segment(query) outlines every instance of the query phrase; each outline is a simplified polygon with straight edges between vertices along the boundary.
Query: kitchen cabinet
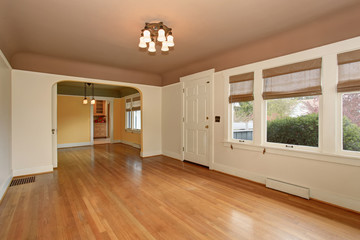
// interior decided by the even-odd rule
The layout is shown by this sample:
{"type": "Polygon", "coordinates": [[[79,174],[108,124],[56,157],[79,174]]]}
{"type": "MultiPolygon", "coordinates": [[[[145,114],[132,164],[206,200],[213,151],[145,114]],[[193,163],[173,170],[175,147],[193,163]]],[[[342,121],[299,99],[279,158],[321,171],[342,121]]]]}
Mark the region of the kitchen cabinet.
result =
{"type": "Polygon", "coordinates": [[[106,123],[94,123],[94,138],[106,138],[107,136],[106,132],[107,134],[106,128],[107,130],[106,123]]]}
{"type": "Polygon", "coordinates": [[[106,113],[106,101],[102,100],[96,100],[95,104],[93,105],[94,107],[94,116],[96,116],[105,115],[106,113]]]}

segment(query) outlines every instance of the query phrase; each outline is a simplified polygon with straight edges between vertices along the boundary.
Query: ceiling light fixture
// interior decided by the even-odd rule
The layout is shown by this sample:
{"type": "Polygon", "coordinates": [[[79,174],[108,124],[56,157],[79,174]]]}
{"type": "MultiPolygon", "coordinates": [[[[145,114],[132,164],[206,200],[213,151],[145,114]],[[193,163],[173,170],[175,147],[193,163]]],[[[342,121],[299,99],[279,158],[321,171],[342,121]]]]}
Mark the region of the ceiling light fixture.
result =
{"type": "Polygon", "coordinates": [[[92,97],[91,104],[94,105],[96,101],[95,102],[94,93],[94,84],[90,84],[92,85],[92,97]]]}
{"type": "Polygon", "coordinates": [[[83,104],[87,104],[88,102],[86,95],[86,93],[87,83],[84,83],[84,95],[83,104]]]}
{"type": "Polygon", "coordinates": [[[161,51],[165,52],[169,51],[169,47],[174,47],[174,38],[172,35],[172,29],[163,24],[163,22],[160,22],[156,23],[145,23],[145,26],[141,34],[140,41],[138,46],[141,48],[147,48],[148,46],[148,51],[151,52],[156,52],[156,48],[155,47],[156,43],[161,43],[162,47],[161,46],[161,51]]]}
{"type": "Polygon", "coordinates": [[[83,104],[87,105],[86,104],[88,103],[87,94],[86,95],[87,91],[87,86],[92,87],[92,100],[89,102],[93,105],[94,105],[96,101],[95,102],[94,93],[94,84],[90,83],[84,83],[84,95],[83,104]]]}

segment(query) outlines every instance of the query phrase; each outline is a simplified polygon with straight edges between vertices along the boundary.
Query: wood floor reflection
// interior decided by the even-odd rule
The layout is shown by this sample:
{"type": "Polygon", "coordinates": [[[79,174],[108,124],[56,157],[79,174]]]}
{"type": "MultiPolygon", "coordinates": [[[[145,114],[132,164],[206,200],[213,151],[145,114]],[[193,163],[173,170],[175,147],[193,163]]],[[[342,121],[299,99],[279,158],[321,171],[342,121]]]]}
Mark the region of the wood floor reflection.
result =
{"type": "Polygon", "coordinates": [[[172,239],[331,239],[360,239],[360,215],[311,200],[306,200],[268,189],[261,185],[226,175],[189,163],[185,163],[162,156],[140,159],[138,149],[121,144],[107,144],[90,147],[69,148],[59,150],[59,168],[52,173],[36,176],[36,183],[10,187],[0,206],[0,239],[172,239]]]}

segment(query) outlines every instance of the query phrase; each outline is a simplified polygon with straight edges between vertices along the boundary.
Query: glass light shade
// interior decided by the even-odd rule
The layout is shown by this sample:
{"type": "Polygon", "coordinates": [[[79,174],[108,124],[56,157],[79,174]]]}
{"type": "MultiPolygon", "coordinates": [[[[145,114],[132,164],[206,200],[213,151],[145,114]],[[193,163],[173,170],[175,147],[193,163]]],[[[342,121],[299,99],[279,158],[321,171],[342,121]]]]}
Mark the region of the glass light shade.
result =
{"type": "Polygon", "coordinates": [[[144,39],[145,43],[151,42],[150,31],[149,30],[145,30],[143,31],[144,39]]]}
{"type": "Polygon", "coordinates": [[[94,105],[96,101],[94,98],[91,100],[91,104],[94,105]]]}
{"type": "Polygon", "coordinates": [[[158,32],[158,36],[157,40],[160,42],[166,41],[165,32],[165,30],[163,29],[159,29],[158,32]]]}
{"type": "Polygon", "coordinates": [[[87,104],[88,102],[87,98],[84,98],[83,100],[83,104],[87,104]]]}
{"type": "Polygon", "coordinates": [[[149,46],[148,51],[151,52],[156,52],[155,43],[156,42],[151,41],[149,44],[149,46]]]}
{"type": "Polygon", "coordinates": [[[139,47],[142,48],[146,48],[147,46],[146,41],[145,43],[144,37],[140,37],[139,47]]]}
{"type": "Polygon", "coordinates": [[[163,40],[162,45],[161,51],[165,52],[169,51],[168,45],[166,41],[164,41],[163,40]]]}
{"type": "Polygon", "coordinates": [[[174,44],[174,39],[173,41],[174,37],[172,35],[168,35],[167,38],[167,45],[168,47],[172,47],[176,44],[174,44]]]}

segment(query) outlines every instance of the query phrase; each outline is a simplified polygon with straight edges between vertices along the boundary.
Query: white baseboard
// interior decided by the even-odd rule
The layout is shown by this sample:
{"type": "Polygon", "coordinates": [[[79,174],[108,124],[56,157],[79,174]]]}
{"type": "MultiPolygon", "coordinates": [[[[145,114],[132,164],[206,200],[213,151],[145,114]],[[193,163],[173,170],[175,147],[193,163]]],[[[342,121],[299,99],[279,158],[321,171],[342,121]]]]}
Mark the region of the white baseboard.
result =
{"type": "Polygon", "coordinates": [[[254,173],[245,171],[235,168],[231,167],[221,164],[217,163],[213,163],[212,165],[212,169],[215,170],[228,174],[242,178],[250,180],[256,182],[260,183],[265,184],[266,178],[267,177],[254,173]]]}
{"type": "Polygon", "coordinates": [[[134,143],[122,140],[113,140],[112,144],[113,143],[121,143],[129,145],[139,149],[141,149],[141,145],[139,144],[134,143]]]}
{"type": "Polygon", "coordinates": [[[169,157],[182,161],[183,160],[182,158],[182,154],[170,151],[163,150],[163,153],[162,154],[169,157]]]}
{"type": "Polygon", "coordinates": [[[153,151],[141,152],[140,155],[142,157],[149,157],[153,156],[162,155],[162,154],[161,150],[157,151],[153,151]]]}
{"type": "Polygon", "coordinates": [[[323,190],[322,189],[310,188],[310,198],[312,198],[325,202],[329,203],[349,209],[356,210],[354,211],[360,212],[360,199],[355,199],[349,196],[344,195],[336,193],[323,190]]]}
{"type": "MultiPolygon", "coordinates": [[[[360,212],[360,199],[356,199],[349,196],[344,195],[320,189],[309,187],[310,191],[310,198],[316,199],[324,202],[336,205],[342,207],[360,212]]],[[[213,165],[213,169],[221,172],[249,180],[260,183],[265,184],[267,176],[264,176],[250,172],[245,171],[232,167],[227,166],[222,164],[214,163],[213,165]]]]}
{"type": "Polygon", "coordinates": [[[78,143],[71,143],[59,144],[58,143],[57,148],[63,148],[74,147],[85,146],[94,145],[90,142],[82,142],[78,143]]]}
{"type": "Polygon", "coordinates": [[[11,175],[13,174],[9,174],[9,176],[7,177],[5,182],[1,185],[0,190],[0,201],[4,196],[5,194],[7,189],[9,186],[13,176],[11,175]]]}
{"type": "Polygon", "coordinates": [[[23,169],[13,170],[13,175],[14,177],[19,176],[35,174],[43,173],[48,172],[53,172],[53,165],[45,165],[47,166],[42,166],[30,168],[23,169]]]}

